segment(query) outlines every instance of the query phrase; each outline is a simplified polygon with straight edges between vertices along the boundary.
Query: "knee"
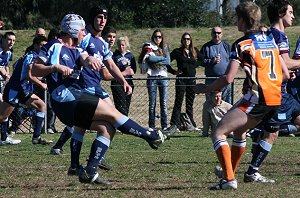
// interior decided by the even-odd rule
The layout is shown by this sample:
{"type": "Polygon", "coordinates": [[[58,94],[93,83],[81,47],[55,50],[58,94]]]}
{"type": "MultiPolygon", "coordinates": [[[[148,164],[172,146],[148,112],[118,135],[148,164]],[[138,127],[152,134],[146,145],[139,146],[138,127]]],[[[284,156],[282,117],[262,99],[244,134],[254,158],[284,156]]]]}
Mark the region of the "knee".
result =
{"type": "Polygon", "coordinates": [[[109,123],[104,121],[99,121],[98,124],[97,129],[96,129],[98,134],[101,135],[102,135],[110,139],[112,139],[112,138],[115,134],[116,133],[116,129],[109,123]]]}
{"type": "Polygon", "coordinates": [[[0,115],[0,123],[1,123],[7,119],[8,118],[2,115],[0,115]]]}
{"type": "Polygon", "coordinates": [[[275,142],[278,136],[278,132],[272,133],[270,133],[266,132],[264,136],[264,140],[269,143],[272,144],[275,142]]]}

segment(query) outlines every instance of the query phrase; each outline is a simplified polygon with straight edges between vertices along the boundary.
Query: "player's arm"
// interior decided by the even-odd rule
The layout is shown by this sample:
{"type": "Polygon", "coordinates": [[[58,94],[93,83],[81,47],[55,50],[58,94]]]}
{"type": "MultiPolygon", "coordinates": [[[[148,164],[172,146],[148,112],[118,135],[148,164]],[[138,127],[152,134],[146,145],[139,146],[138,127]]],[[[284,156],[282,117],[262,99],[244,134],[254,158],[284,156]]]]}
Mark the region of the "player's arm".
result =
{"type": "Polygon", "coordinates": [[[83,65],[84,66],[89,67],[91,69],[98,71],[102,68],[102,65],[101,61],[100,61],[95,58],[96,57],[90,56],[86,53],[82,53],[80,56],[80,60],[83,65]]]}
{"type": "Polygon", "coordinates": [[[46,90],[47,88],[47,84],[42,82],[36,77],[32,75],[32,64],[30,64],[28,68],[27,76],[28,80],[37,85],[41,87],[42,89],[46,90]]]}
{"type": "Polygon", "coordinates": [[[37,58],[34,63],[33,62],[31,74],[36,77],[44,77],[54,72],[56,72],[61,73],[65,78],[73,73],[73,70],[66,66],[62,65],[56,64],[49,66],[44,63],[40,58],[37,58]]]}
{"type": "Polygon", "coordinates": [[[202,83],[195,85],[193,89],[195,93],[208,93],[212,91],[219,90],[225,86],[233,82],[235,75],[237,74],[240,63],[236,60],[231,60],[225,74],[214,81],[212,84],[208,85],[202,84],[202,83]]]}
{"type": "MultiPolygon", "coordinates": [[[[106,67],[102,67],[100,71],[103,77],[103,80],[108,81],[114,80],[115,79],[114,76],[112,76],[108,69],[106,67]]],[[[134,73],[133,69],[130,68],[132,67],[128,67],[122,72],[121,72],[124,77],[129,75],[133,75],[134,73]]]]}
{"type": "Polygon", "coordinates": [[[10,77],[10,76],[6,69],[4,68],[6,67],[4,67],[0,69],[0,75],[5,79],[3,80],[8,81],[10,77]]]}
{"type": "Polygon", "coordinates": [[[114,80],[114,78],[110,73],[106,67],[102,67],[104,68],[101,68],[100,72],[101,72],[103,79],[103,80],[108,81],[114,80]]]}
{"type": "Polygon", "coordinates": [[[282,66],[282,79],[283,77],[282,81],[284,82],[290,79],[290,74],[287,66],[282,56],[280,56],[280,63],[282,66]]]}
{"type": "Polygon", "coordinates": [[[288,69],[292,70],[296,69],[300,69],[300,59],[296,60],[297,59],[292,59],[290,58],[288,53],[283,53],[285,54],[281,54],[281,56],[283,59],[288,69]]]}
{"type": "Polygon", "coordinates": [[[112,58],[110,58],[108,59],[103,61],[103,62],[109,71],[110,73],[114,78],[115,79],[120,83],[123,85],[124,89],[124,90],[127,94],[131,94],[132,93],[132,89],[125,79],[122,73],[118,67],[117,67],[112,58]]]}

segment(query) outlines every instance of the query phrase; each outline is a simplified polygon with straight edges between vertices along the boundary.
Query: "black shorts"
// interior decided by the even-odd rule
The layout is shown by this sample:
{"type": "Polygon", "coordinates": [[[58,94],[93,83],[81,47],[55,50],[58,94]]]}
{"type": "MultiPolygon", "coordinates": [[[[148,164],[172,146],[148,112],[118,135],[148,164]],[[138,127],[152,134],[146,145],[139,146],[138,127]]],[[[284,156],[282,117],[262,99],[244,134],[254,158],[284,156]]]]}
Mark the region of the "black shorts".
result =
{"type": "Polygon", "coordinates": [[[259,121],[265,121],[269,120],[275,115],[278,110],[280,106],[269,106],[258,104],[253,103],[243,98],[238,102],[237,102],[236,106],[247,114],[259,121]]]}
{"type": "Polygon", "coordinates": [[[70,127],[75,126],[85,129],[90,129],[90,128],[95,111],[98,105],[99,99],[98,97],[84,93],[80,90],[72,88],[68,88],[61,86],[54,90],[51,94],[51,104],[56,115],[64,124],[70,127]]]}

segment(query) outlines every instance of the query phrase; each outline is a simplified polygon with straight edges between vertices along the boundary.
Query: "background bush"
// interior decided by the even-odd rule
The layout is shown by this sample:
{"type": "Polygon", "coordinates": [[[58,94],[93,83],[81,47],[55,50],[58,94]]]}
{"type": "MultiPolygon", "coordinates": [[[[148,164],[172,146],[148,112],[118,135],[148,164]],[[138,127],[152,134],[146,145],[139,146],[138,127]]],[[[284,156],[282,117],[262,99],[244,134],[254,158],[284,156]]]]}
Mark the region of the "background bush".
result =
{"type": "MultiPolygon", "coordinates": [[[[145,28],[164,27],[211,27],[217,24],[228,25],[234,25],[235,21],[234,16],[234,9],[229,6],[230,0],[223,0],[223,16],[219,16],[217,12],[209,11],[209,1],[203,0],[176,0],[178,1],[168,0],[163,1],[157,0],[150,0],[146,1],[134,0],[107,0],[103,1],[109,9],[109,24],[119,29],[145,28]]],[[[86,18],[88,15],[88,10],[94,5],[99,3],[99,1],[92,0],[70,0],[66,1],[54,0],[22,0],[14,1],[9,0],[1,2],[0,13],[0,19],[6,22],[5,29],[33,29],[39,26],[49,29],[53,27],[59,26],[62,16],[68,12],[74,12],[79,14],[86,18]]],[[[263,22],[268,24],[266,13],[266,4],[268,0],[257,0],[256,3],[261,6],[263,15],[263,22]]],[[[293,1],[295,14],[300,13],[300,1],[293,1]]],[[[296,20],[294,25],[299,24],[296,20]]]]}

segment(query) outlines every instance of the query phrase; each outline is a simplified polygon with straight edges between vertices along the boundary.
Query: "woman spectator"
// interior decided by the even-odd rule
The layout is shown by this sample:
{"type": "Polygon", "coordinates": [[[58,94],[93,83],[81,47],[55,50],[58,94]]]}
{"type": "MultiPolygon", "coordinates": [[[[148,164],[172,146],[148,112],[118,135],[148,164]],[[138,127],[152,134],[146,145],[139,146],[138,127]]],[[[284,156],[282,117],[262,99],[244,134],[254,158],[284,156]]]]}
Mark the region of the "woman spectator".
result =
{"type": "MultiPolygon", "coordinates": [[[[136,61],[134,56],[129,50],[130,46],[129,41],[127,36],[124,36],[117,39],[117,45],[118,49],[114,52],[113,57],[112,57],[115,63],[119,68],[121,72],[125,71],[126,70],[131,70],[131,74],[137,73],[136,72],[136,61]]],[[[113,96],[115,106],[122,114],[127,115],[128,115],[131,101],[131,93],[130,95],[126,94],[123,87],[118,81],[112,79],[111,84],[111,88],[113,96]]],[[[132,75],[126,75],[128,76],[124,76],[129,85],[133,88],[134,88],[133,80],[132,79],[132,75]]]]}
{"type": "Polygon", "coordinates": [[[196,73],[197,62],[200,53],[198,49],[193,46],[192,38],[189,33],[185,32],[181,38],[181,47],[174,49],[171,53],[171,61],[176,59],[178,69],[177,74],[178,79],[176,79],[175,87],[175,101],[172,114],[171,121],[171,126],[176,125],[178,129],[180,126],[180,116],[184,95],[185,93],[186,100],[185,98],[186,106],[186,112],[196,130],[196,124],[193,117],[193,105],[195,97],[195,93],[192,89],[196,82],[196,81],[193,77],[195,77],[196,73]],[[184,77],[184,80],[179,78],[184,77]],[[187,79],[186,77],[192,77],[187,79]]]}
{"type": "Polygon", "coordinates": [[[176,73],[170,66],[170,55],[167,43],[165,43],[163,34],[160,29],[156,29],[153,33],[151,37],[151,41],[143,45],[142,53],[139,58],[139,63],[147,63],[147,69],[146,69],[148,76],[147,84],[149,99],[149,119],[148,124],[151,129],[155,129],[155,112],[157,93],[157,89],[159,90],[160,102],[161,127],[163,130],[167,129],[167,110],[168,104],[167,106],[168,96],[168,76],[167,72],[176,73]]]}

